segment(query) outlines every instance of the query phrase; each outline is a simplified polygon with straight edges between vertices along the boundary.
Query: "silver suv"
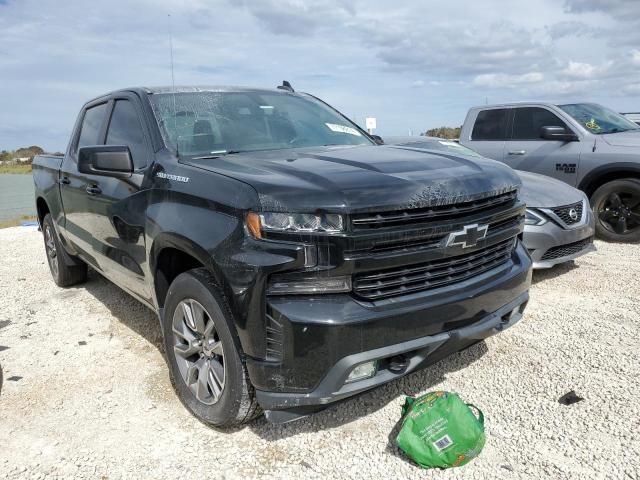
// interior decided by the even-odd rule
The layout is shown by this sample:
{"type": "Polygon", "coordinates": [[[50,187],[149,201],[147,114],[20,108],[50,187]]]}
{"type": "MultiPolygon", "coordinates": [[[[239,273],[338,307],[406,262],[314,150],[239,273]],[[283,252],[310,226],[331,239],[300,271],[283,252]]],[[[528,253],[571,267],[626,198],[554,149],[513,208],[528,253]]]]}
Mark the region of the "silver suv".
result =
{"type": "Polygon", "coordinates": [[[614,241],[640,241],[640,127],[620,114],[599,105],[590,103],[556,104],[539,102],[476,106],[468,112],[460,136],[460,143],[487,157],[504,162],[513,168],[551,176],[578,188],[587,194],[597,219],[596,227],[599,237],[614,241]]]}

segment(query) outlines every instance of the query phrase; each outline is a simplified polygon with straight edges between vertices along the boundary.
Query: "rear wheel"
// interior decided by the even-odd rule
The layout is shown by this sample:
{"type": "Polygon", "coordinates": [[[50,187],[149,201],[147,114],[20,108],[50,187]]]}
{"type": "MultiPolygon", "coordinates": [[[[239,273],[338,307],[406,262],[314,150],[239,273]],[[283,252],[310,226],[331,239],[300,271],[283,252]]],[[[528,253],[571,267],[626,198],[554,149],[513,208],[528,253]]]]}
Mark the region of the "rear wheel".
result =
{"type": "Polygon", "coordinates": [[[172,382],[181,401],[198,419],[208,424],[221,427],[244,423],[259,415],[260,411],[233,333],[232,313],[210,274],[204,269],[195,269],[179,275],[172,283],[167,294],[163,319],[165,344],[172,382]]]}
{"type": "Polygon", "coordinates": [[[64,249],[61,244],[55,228],[50,213],[44,217],[42,225],[44,241],[48,264],[53,278],[56,284],[61,287],[68,287],[85,281],[87,277],[87,265],[81,260],[76,257],[71,257],[64,249]]]}
{"type": "Polygon", "coordinates": [[[599,237],[606,240],[620,242],[633,242],[640,241],[640,181],[635,179],[621,179],[609,182],[598,188],[591,197],[591,203],[596,219],[596,231],[599,237]]]}

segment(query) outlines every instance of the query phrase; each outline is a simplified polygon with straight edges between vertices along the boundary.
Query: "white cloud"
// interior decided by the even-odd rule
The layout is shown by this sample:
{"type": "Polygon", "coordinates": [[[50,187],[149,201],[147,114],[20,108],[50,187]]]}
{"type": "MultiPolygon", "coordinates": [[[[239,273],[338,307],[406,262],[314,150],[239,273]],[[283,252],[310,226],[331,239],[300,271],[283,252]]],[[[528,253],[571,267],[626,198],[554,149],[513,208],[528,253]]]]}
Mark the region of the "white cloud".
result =
{"type": "Polygon", "coordinates": [[[608,71],[610,64],[607,64],[599,66],[595,66],[588,63],[569,61],[568,66],[561,72],[565,77],[573,79],[591,79],[602,76],[608,71]]]}
{"type": "Polygon", "coordinates": [[[482,74],[477,76],[473,79],[473,84],[477,86],[496,88],[503,87],[512,88],[527,84],[542,82],[544,79],[544,75],[540,72],[530,72],[520,75],[513,75],[501,73],[482,74]]]}
{"type": "Polygon", "coordinates": [[[485,101],[527,100],[541,95],[599,101],[619,110],[640,100],[637,71],[640,64],[640,1],[544,0],[537,2],[511,2],[508,9],[500,0],[459,0],[454,4],[409,0],[391,3],[386,0],[247,0],[112,0],[105,2],[65,0],[63,9],[55,0],[0,0],[0,67],[3,96],[0,112],[0,149],[40,143],[52,150],[63,150],[80,105],[90,97],[125,86],[170,83],[167,29],[167,13],[172,13],[176,82],[180,84],[236,84],[270,87],[288,78],[295,88],[317,94],[357,120],[373,113],[384,127],[380,134],[405,133],[408,127],[420,132],[426,127],[445,124],[460,125],[469,106],[485,101]]]}

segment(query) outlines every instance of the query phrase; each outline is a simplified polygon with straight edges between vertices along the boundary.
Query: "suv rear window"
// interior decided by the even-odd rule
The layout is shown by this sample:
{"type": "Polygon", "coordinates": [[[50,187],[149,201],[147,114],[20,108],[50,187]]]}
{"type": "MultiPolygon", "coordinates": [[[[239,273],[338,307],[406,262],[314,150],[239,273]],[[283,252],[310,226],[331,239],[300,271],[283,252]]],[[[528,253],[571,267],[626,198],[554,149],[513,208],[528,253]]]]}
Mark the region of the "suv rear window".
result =
{"type": "Polygon", "coordinates": [[[472,140],[506,140],[507,126],[507,119],[508,109],[491,109],[489,110],[483,110],[479,112],[471,135],[472,140]]]}
{"type": "Polygon", "coordinates": [[[541,140],[541,128],[547,126],[555,126],[562,127],[568,131],[566,124],[553,113],[543,108],[537,107],[523,107],[515,109],[514,122],[512,136],[512,140],[541,140]]]}

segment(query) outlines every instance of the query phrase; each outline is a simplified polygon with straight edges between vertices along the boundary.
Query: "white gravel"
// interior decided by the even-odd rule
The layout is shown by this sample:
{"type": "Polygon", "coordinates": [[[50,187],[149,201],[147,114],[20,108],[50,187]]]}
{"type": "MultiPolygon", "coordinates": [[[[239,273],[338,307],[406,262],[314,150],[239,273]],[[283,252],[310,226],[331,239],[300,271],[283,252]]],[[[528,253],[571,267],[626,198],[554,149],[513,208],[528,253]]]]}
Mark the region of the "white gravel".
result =
{"type": "Polygon", "coordinates": [[[638,336],[640,305],[640,246],[598,243],[599,251],[569,265],[535,275],[526,318],[512,329],[434,366],[301,421],[283,426],[270,425],[262,418],[241,429],[226,432],[208,428],[189,415],[172,392],[161,350],[159,325],[154,314],[94,272],[86,285],[65,290],[56,287],[50,277],[39,232],[24,228],[0,229],[0,359],[6,379],[0,397],[0,478],[188,478],[196,475],[202,478],[458,478],[640,478],[640,350],[638,336]],[[445,471],[424,471],[406,460],[391,443],[405,394],[420,394],[436,389],[455,391],[485,412],[488,442],[480,456],[464,468],[445,471]],[[559,405],[557,398],[573,388],[585,401],[569,406],[559,405]]]}

